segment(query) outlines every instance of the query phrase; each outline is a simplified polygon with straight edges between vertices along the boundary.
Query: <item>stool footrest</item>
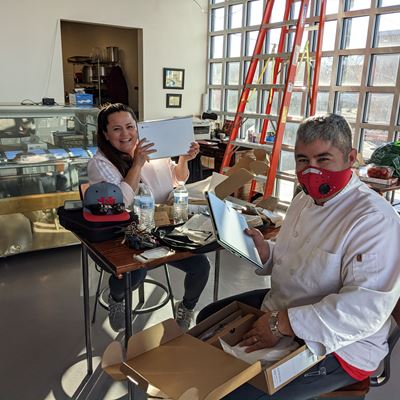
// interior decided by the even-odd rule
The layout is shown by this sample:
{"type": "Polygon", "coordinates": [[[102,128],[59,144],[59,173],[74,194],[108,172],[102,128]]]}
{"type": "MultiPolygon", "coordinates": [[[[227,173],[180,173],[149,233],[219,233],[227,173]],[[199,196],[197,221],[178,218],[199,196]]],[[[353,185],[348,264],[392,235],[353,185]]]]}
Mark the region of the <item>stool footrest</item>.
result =
{"type": "MultiPolygon", "coordinates": [[[[160,282],[156,281],[152,279],[148,279],[146,278],[143,282],[143,284],[147,283],[156,286],[160,288],[164,291],[166,295],[164,299],[159,303],[153,306],[142,308],[143,303],[139,302],[132,311],[133,314],[143,314],[155,311],[165,306],[172,298],[172,294],[169,290],[167,286],[160,282]]],[[[101,306],[107,310],[109,309],[108,302],[104,298],[104,293],[110,289],[107,287],[100,292],[99,298],[99,302],[101,306]]]]}

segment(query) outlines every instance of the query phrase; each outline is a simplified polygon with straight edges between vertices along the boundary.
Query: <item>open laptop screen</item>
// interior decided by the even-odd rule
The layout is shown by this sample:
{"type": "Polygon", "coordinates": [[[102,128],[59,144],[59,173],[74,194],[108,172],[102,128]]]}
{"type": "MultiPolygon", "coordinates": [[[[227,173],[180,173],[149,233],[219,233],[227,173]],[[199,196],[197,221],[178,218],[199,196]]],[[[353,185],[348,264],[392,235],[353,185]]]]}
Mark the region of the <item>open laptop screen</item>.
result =
{"type": "Polygon", "coordinates": [[[206,196],[208,203],[217,241],[225,248],[237,256],[245,258],[261,269],[263,265],[256,249],[252,238],[245,234],[244,231],[248,226],[247,222],[244,216],[221,200],[212,192],[206,192],[206,196]]]}

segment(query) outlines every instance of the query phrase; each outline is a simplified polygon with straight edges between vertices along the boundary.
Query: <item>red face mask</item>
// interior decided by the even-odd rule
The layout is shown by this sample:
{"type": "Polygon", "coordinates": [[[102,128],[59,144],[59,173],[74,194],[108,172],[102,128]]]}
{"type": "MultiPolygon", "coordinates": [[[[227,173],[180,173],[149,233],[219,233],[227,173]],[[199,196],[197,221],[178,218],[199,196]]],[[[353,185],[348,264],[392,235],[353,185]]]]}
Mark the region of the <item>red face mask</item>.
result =
{"type": "Polygon", "coordinates": [[[351,178],[352,173],[351,168],[339,171],[332,171],[316,167],[307,167],[301,171],[297,172],[297,176],[298,180],[306,194],[310,195],[315,200],[327,198],[337,193],[345,187],[351,178]]]}

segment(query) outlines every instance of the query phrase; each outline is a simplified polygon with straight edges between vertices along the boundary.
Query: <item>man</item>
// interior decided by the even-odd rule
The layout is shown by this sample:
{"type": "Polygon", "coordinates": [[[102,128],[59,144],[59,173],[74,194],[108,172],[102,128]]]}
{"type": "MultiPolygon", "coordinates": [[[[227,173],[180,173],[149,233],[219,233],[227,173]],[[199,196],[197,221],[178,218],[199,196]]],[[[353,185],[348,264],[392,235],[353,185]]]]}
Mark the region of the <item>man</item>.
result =
{"type": "Polygon", "coordinates": [[[307,119],[299,126],[295,148],[296,174],[304,191],[297,195],[289,208],[275,244],[264,241],[260,232],[254,229],[246,231],[252,238],[264,264],[263,275],[271,274],[271,291],[259,290],[232,297],[210,305],[199,313],[198,322],[235,299],[262,309],[266,313],[255,322],[252,329],[243,337],[242,344],[248,352],[275,345],[282,336],[295,336],[304,340],[313,353],[327,356],[321,362],[270,397],[249,385],[243,385],[226,399],[282,399],[293,400],[308,399],[319,394],[331,391],[366,378],[374,372],[388,351],[387,341],[390,325],[390,315],[400,295],[399,261],[400,257],[400,219],[388,202],[370,189],[350,170],[357,156],[351,144],[351,130],[345,119],[339,115],[329,114],[307,119]]]}

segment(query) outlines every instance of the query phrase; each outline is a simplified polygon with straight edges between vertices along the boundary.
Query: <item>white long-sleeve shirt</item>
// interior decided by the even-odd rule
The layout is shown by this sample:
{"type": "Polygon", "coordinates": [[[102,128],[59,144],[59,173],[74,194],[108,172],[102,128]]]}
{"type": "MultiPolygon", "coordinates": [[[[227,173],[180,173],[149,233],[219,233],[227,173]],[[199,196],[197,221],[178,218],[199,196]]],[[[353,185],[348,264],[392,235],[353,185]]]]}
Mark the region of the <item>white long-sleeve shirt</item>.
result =
{"type": "Polygon", "coordinates": [[[272,251],[263,271],[266,275],[271,271],[271,289],[264,299],[262,309],[267,310],[287,309],[291,326],[297,337],[302,338],[314,353],[322,355],[334,352],[352,366],[365,371],[374,371],[388,351],[387,340],[390,324],[390,314],[400,296],[400,218],[386,200],[370,189],[354,175],[348,185],[336,196],[320,207],[307,195],[301,193],[292,201],[275,244],[269,243],[272,251]]]}
{"type": "MultiPolygon", "coordinates": [[[[165,203],[174,187],[178,185],[175,172],[176,164],[169,158],[164,158],[150,161],[145,163],[142,168],[140,176],[141,180],[151,188],[154,198],[156,203],[165,203]]],[[[118,170],[105,156],[99,149],[93,158],[89,162],[87,168],[89,180],[90,184],[98,183],[103,181],[113,183],[120,187],[123,194],[125,205],[130,206],[133,202],[135,193],[131,186],[123,180],[125,179],[118,170]]]]}

